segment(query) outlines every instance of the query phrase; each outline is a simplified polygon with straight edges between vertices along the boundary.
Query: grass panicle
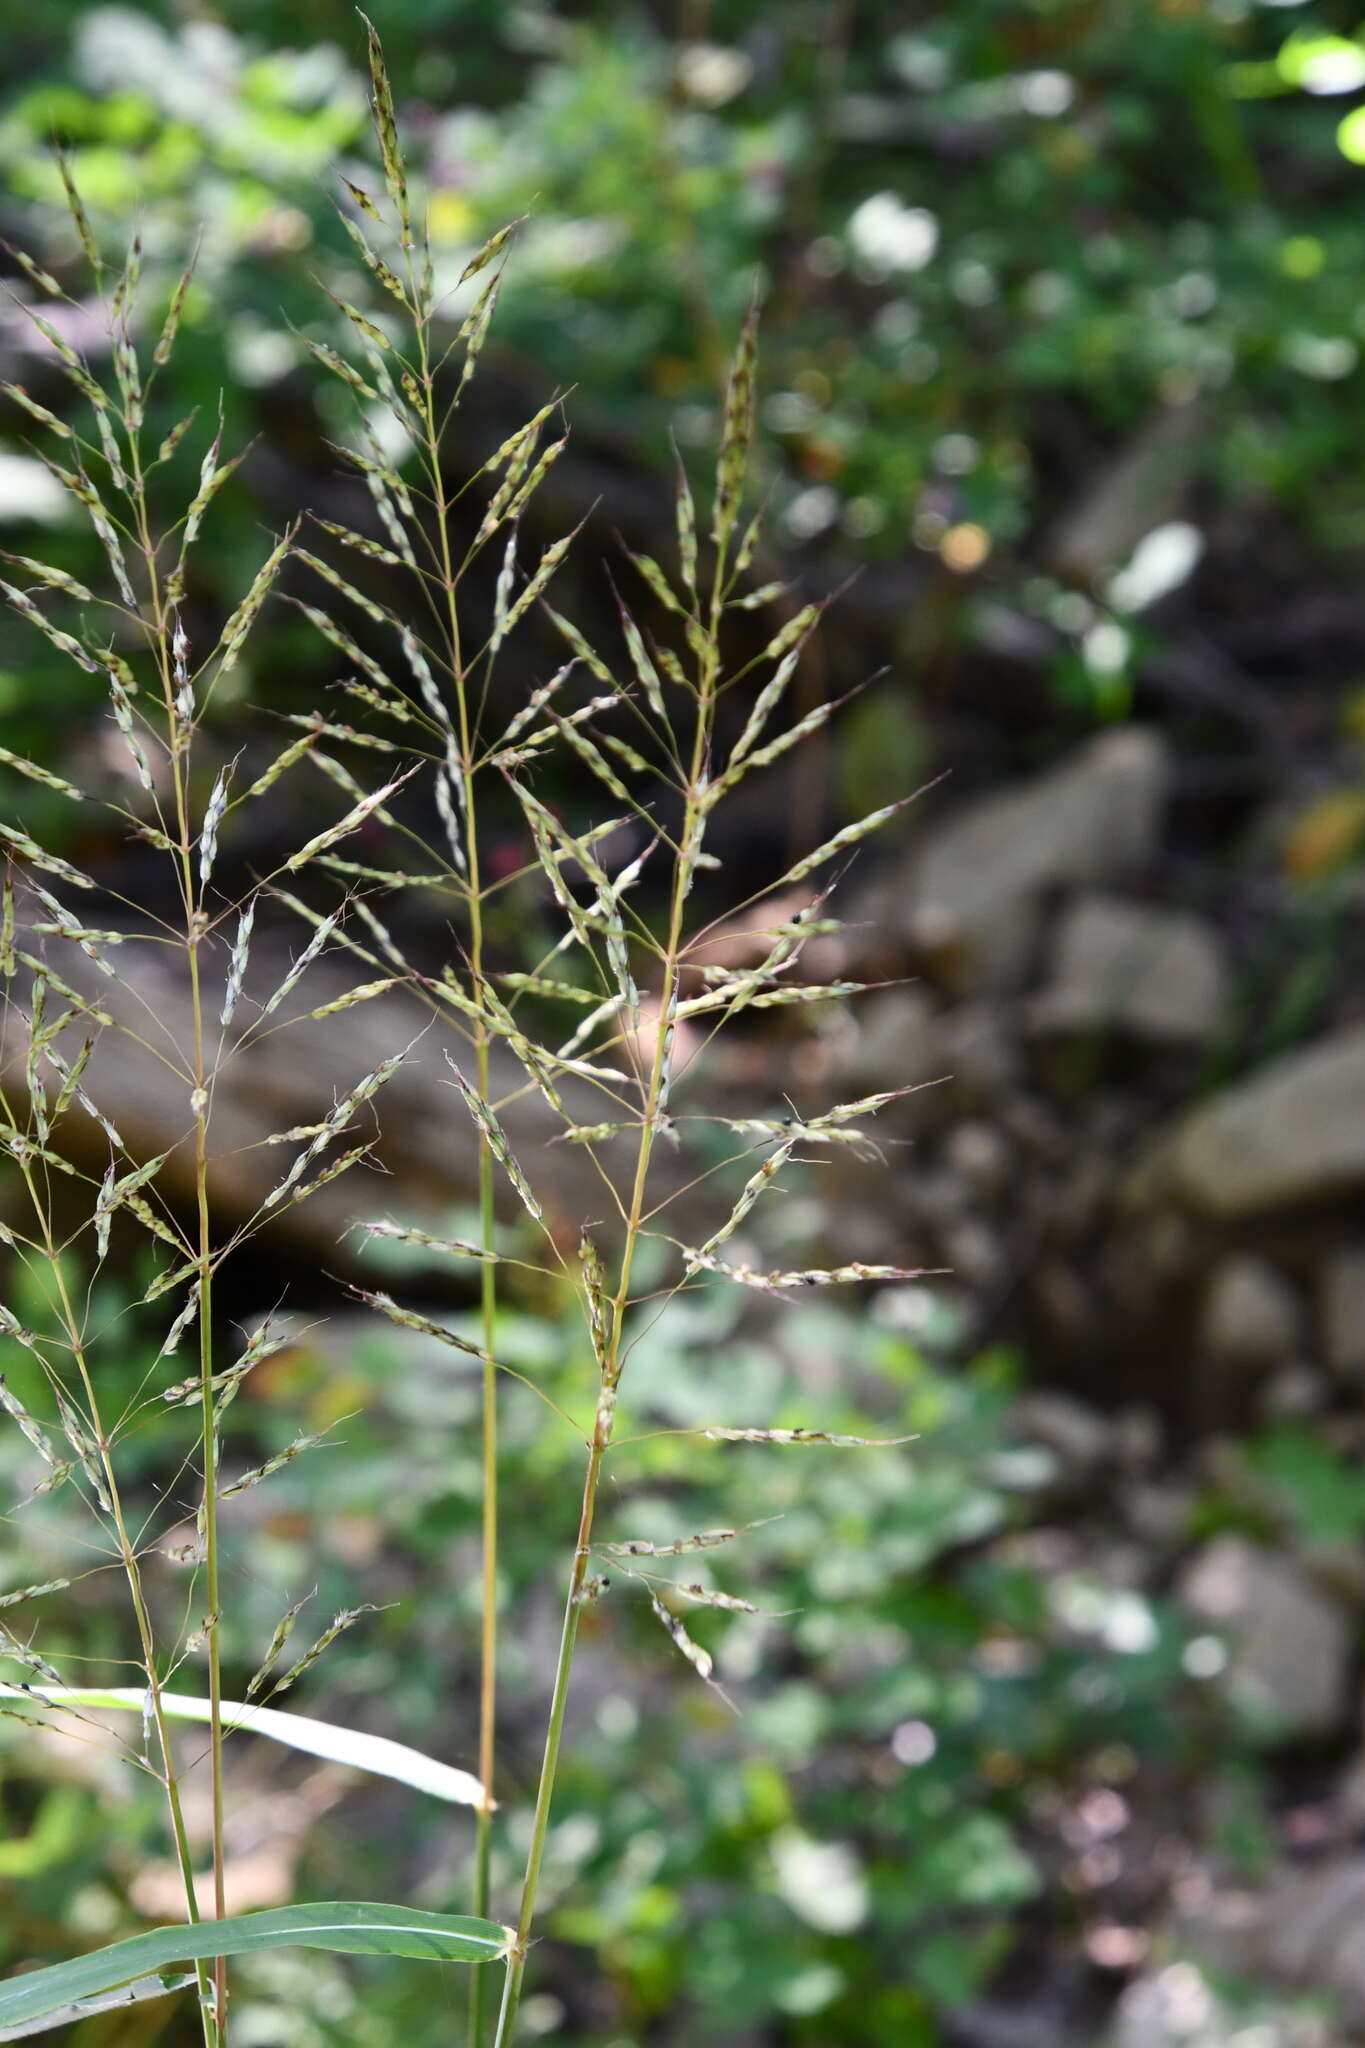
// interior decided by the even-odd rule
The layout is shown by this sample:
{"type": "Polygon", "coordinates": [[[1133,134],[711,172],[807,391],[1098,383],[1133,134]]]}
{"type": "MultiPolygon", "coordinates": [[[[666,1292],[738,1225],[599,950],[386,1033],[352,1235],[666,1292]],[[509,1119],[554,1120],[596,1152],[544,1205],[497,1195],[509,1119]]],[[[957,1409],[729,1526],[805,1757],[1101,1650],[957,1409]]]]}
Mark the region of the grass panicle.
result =
{"type": "MultiPolygon", "coordinates": [[[[187,419],[154,456],[143,444],[150,377],[171,374],[192,264],[143,348],[139,249],[114,272],[62,166],[74,220],[110,329],[107,383],[30,307],[83,411],[79,425],[10,390],[27,421],[61,445],[49,467],[94,527],[108,570],[103,593],[18,556],[4,591],[26,626],[104,687],[121,752],[112,820],[161,854],[173,913],[154,917],[12,824],[0,827],[7,866],[0,951],[6,1021],[0,1136],[28,1195],[31,1217],[6,1237],[46,1303],[41,1328],[0,1309],[0,1325],[34,1363],[41,1401],[0,1385],[0,1403],[33,1452],[38,1484],[80,1494],[128,1588],[134,1642],[190,1922],[201,1906],[165,1679],[187,1655],[206,1665],[212,1914],[225,1917],[225,1734],[255,1710],[223,1701],[221,1648],[225,1537],[219,1507],[325,1449],[331,1432],[304,1432],[247,1470],[222,1470],[223,1414],[284,1338],[270,1325],[220,1357],[213,1295],[222,1260],[278,1215],[373,1157],[389,1084],[415,1049],[397,1041],[312,1122],[268,1137],[295,1149],[251,1217],[220,1241],[211,1208],[217,1078],[269,1034],[409,997],[439,1020],[452,1141],[477,1148],[477,1230],[457,1239],[389,1218],[356,1223],[361,1249],[386,1242],[469,1263],[478,1294],[477,1336],[462,1336],[382,1290],[354,1289],[379,1316],[459,1351],[481,1384],[481,1625],[474,1853],[467,1944],[503,1971],[495,2013],[483,1968],[470,1971],[468,2048],[510,2048],[518,2027],[582,1611],[610,1594],[609,1559],[699,1678],[718,1690],[713,1654],[690,1635],[685,1611],[760,1612],[746,1595],[643,1565],[735,1544],[739,1526],[655,1541],[597,1536],[604,1474],[627,1496],[631,1365],[668,1301],[703,1275],[788,1301],[833,1286],[919,1277],[900,1267],[855,1263],[778,1272],[720,1256],[764,1198],[828,1145],[872,1146],[869,1123],[904,1090],[778,1117],[716,1120],[695,1107],[699,1056],[752,1010],[852,1000],[865,984],[800,977],[810,940],[838,930],[825,887],[794,911],[789,893],[900,814],[888,803],[800,856],[749,910],[747,965],[715,965],[718,809],[837,713],[828,701],[788,717],[788,687],[822,612],[748,576],[762,521],[746,514],[757,376],[758,302],[745,315],[728,377],[708,521],[679,462],[676,565],[628,554],[617,644],[597,646],[555,604],[555,586],[580,529],[532,542],[537,492],[567,444],[557,393],[463,481],[452,476],[453,422],[476,377],[517,222],[490,236],[452,280],[437,279],[379,40],[366,22],[381,192],[344,179],[340,211],[361,275],[332,301],[334,332],[306,348],[354,418],[338,453],[364,483],[372,519],[295,521],[271,543],[211,645],[193,646],[184,608],[188,573],[238,458],[205,430],[194,494],[180,518],[158,531],[147,476],[195,426],[187,419]],[[573,1309],[597,1379],[590,1412],[565,1420],[583,1442],[581,1493],[524,1867],[503,1928],[492,1922],[499,1688],[499,1328],[512,1278],[531,1267],[573,1309]],[[289,714],[297,731],[253,779],[221,753],[212,708],[267,605],[291,602],[341,668],[344,715],[289,714]],[[192,1541],[175,1540],[194,1582],[175,1634],[147,1593],[146,1546],[171,1534],[133,1520],[119,1453],[129,1432],[153,1420],[189,1431],[182,1460],[201,1477],[192,1541]],[[123,1416],[104,1413],[81,1266],[99,1269],[125,1232],[141,1232],[157,1261],[142,1302],[164,1332],[146,1398],[123,1416]],[[121,1033],[157,1064],[184,1107],[175,1156],[135,1157],[100,1104],[101,1046],[121,1033]],[[309,764],[333,785],[326,821],[243,885],[235,851],[244,816],[309,764]],[[173,958],[190,994],[188,1041],[120,981],[121,946],[131,933],[173,958]],[[711,1219],[682,1242],[664,1228],[677,1153],[718,1122],[736,1139],[730,1159],[696,1170],[711,1219]],[[409,959],[398,908],[414,887],[442,905],[450,957],[409,959]],[[583,1215],[569,1218],[542,1179],[554,1140],[574,1146],[587,1183],[583,1215]],[[289,915],[307,934],[271,986],[256,971],[258,926],[289,915]],[[753,659],[734,658],[735,624],[772,605],[789,612],[753,659]],[[512,1113],[533,1094],[551,1139],[528,1150],[512,1113]],[[545,639],[565,642],[569,659],[547,679],[530,672],[545,639]],[[351,975],[317,1002],[308,982],[323,959],[351,975]],[[199,1369],[177,1379],[166,1363],[193,1334],[199,1369]],[[598,802],[587,821],[560,808],[563,785],[598,802]],[[521,832],[520,860],[491,857],[510,830],[521,832]]],[[[372,1606],[346,1608],[277,1676],[308,1596],[283,1613],[247,1687],[247,1702],[288,1692],[372,1606]]],[[[204,1934],[174,1951],[195,1964],[205,2048],[226,2048],[227,1966],[204,1934]]],[[[761,1424],[693,1431],[711,1442],[855,1449],[873,1439],[761,1424]]],[[[70,800],[90,802],[51,769],[2,753],[4,766],[70,800]]],[[[66,1681],[7,1631],[0,1652],[55,1689],[66,1681]]],[[[41,1603],[64,1579],[9,1597],[41,1603]]]]}

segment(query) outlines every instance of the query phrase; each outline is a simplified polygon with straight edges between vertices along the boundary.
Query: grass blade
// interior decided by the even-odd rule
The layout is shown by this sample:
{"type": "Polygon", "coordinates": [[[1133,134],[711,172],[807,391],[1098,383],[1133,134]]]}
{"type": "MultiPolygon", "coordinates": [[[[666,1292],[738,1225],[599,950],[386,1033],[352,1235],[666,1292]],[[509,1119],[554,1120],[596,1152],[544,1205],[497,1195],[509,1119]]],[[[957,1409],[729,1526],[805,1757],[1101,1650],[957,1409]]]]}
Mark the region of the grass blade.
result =
{"type": "Polygon", "coordinates": [[[222,1919],[155,1929],[57,1965],[24,1974],[0,1984],[0,2026],[13,2027],[27,2021],[47,2019],[52,2027],[63,2023],[62,2014],[71,2004],[189,1961],[254,1953],[286,1946],[303,1946],[349,1953],[398,1955],[445,1962],[497,1960],[508,1953],[510,1930],[485,1920],[439,1915],[367,1903],[343,1902],[293,1906],[222,1919]]]}
{"type": "MultiPolygon", "coordinates": [[[[483,1788],[472,1774],[442,1763],[396,1741],[297,1714],[224,1699],[222,1706],[223,1727],[265,1736],[304,1753],[388,1778],[452,1803],[483,1806],[483,1788]]],[[[142,1712],[147,1698],[145,1687],[100,1688],[44,1687],[43,1697],[55,1704],[142,1712]]],[[[209,1700],[163,1691],[160,1704],[168,1718],[209,1723],[209,1700]]],[[[13,1686],[0,1686],[0,1697],[32,1700],[33,1695],[13,1686]]],[[[3,1993],[0,1989],[0,2012],[3,2016],[3,1993]]]]}

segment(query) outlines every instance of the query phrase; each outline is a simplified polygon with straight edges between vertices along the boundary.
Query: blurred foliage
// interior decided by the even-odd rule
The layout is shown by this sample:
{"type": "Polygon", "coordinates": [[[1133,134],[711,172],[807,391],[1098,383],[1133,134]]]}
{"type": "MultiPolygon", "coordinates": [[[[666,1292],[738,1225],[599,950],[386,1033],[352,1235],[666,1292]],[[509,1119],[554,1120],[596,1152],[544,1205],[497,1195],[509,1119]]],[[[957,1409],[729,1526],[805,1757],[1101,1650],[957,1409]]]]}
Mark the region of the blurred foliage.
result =
{"type": "MultiPolygon", "coordinates": [[[[591,2045],[659,2039],[853,2041],[877,2048],[938,2041],[938,2015],[962,2006],[1011,1949],[1016,1914],[1064,1870],[1077,1929],[1107,1917],[1122,1859],[1086,1854],[1120,1836],[1140,1784],[1175,1798],[1190,1775],[1237,1769],[1215,1688],[1187,1676],[1173,1616],[1090,1565],[1041,1563],[1029,1537],[1054,1474],[1046,1453],[1009,1442],[1010,1364],[988,1356],[966,1371],[933,1364],[897,1327],[924,1307],[915,1290],[891,1291],[871,1318],[816,1305],[756,1329],[727,1292],[707,1287],[676,1302],[633,1362],[631,1412],[604,1539],[670,1540],[695,1529],[752,1525],[734,1547],[630,1565],[603,1559],[613,1581],[588,1616],[565,1776],[548,1849],[548,1914],[533,2007],[546,2032],[591,2045]],[[688,1615],[742,1713],[700,1685],[656,1622],[635,1569],[711,1584],[754,1601],[758,1613],[688,1615]],[[920,1434],[908,1454],[703,1445],[669,1431],[759,1415],[845,1431],[920,1434]]],[[[311,1615],[363,1599],[381,1606],[337,1644],[298,1700],[467,1762],[473,1748],[477,1388],[451,1351],[346,1317],[260,1369],[256,1394],[233,1405],[226,1456],[247,1465],[305,1428],[330,1430],[330,1443],[242,1499],[226,1531],[233,1562],[224,1683],[244,1685],[284,1606],[317,1583],[311,1615]]],[[[157,1832],[156,1791],[101,1743],[36,1746],[10,1726],[0,1736],[7,1954],[120,1926],[146,1889],[157,1832]]],[[[252,1755],[234,1794],[242,1880],[319,1889],[392,1882],[437,1910],[464,1896],[468,1818],[381,1786],[352,1789],[341,1818],[320,1821],[297,1761],[252,1755]]],[[[580,1447],[569,1428],[525,1388],[510,1382],[505,1406],[506,1498],[538,1505],[507,1520],[506,1869],[511,1883],[566,1549],[572,1540],[580,1447]]],[[[423,1973],[397,1963],[353,1978],[330,1958],[290,1957],[243,1969],[237,2021],[246,2043],[437,2043],[450,2021],[423,1973]],[[258,2034],[246,2015],[284,1997],[288,2009],[258,2034]]],[[[508,1313],[497,1349],[571,1412],[588,1398],[593,1365],[550,1319],[508,1313]]],[[[43,1650],[112,1676],[118,1631],[97,1577],[43,1602],[43,1650]]],[[[60,1492],[22,1511],[23,1566],[11,1552],[5,1575],[88,1570],[83,1526],[60,1492]]],[[[140,1436],[144,1507],[176,1491],[153,1429],[140,1436]]],[[[159,1565],[153,1583],[169,1617],[195,1609],[184,1571],[159,1565]]],[[[118,1394],[134,1398],[155,1348],[129,1329],[118,1394]]],[[[32,1479],[10,1435],[1,1453],[13,1495],[32,1479]]],[[[3,1365],[21,1394],[31,1355],[7,1344],[3,1365]]]]}
{"type": "MultiPolygon", "coordinates": [[[[816,1],[584,6],[379,3],[374,10],[428,177],[436,238],[453,278],[466,251],[507,218],[529,210],[500,317],[502,359],[540,384],[575,386],[574,416],[634,459],[661,461],[674,430],[686,445],[710,441],[722,350],[756,278],[767,295],[764,416],[785,545],[940,564],[949,581],[980,573],[1061,635],[1058,683],[1100,716],[1124,710],[1130,616],[1151,602],[1151,585],[1109,584],[1121,561],[1088,565],[1075,589],[1049,538],[1108,458],[1154,425],[1166,430],[1209,520],[1259,521],[1265,545],[1337,557],[1360,540],[1362,219],[1353,100],[1365,91],[1365,52],[1349,10],[1181,0],[973,0],[952,10],[816,1]]],[[[364,107],[354,15],[335,2],[200,12],[67,3],[9,26],[11,92],[0,118],[6,232],[66,275],[74,249],[46,144],[60,138],[113,246],[140,220],[152,273],[147,318],[203,229],[187,395],[211,413],[225,392],[231,440],[258,429],[288,461],[299,345],[289,323],[322,332],[312,272],[331,282],[345,244],[329,209],[333,170],[359,151],[364,107]]],[[[48,480],[11,459],[0,474],[0,513],[13,522],[44,513],[48,480]]],[[[234,583],[241,555],[224,545],[209,607],[234,583]]],[[[27,701],[21,676],[9,672],[9,706],[27,701]]],[[[252,509],[238,500],[245,548],[252,509]]]]}

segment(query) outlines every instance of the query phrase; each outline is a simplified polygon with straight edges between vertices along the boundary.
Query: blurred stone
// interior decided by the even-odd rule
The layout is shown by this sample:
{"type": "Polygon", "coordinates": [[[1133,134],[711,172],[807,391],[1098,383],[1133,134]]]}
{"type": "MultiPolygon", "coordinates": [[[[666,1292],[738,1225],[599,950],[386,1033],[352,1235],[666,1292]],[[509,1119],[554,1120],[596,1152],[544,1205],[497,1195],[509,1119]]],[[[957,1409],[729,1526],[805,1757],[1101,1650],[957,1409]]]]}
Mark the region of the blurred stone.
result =
{"type": "Polygon", "coordinates": [[[1290,1871],[1272,1888],[1267,1903],[1263,1957],[1275,1974],[1303,1989],[1333,1995],[1343,2008],[1342,2017],[1356,2026],[1365,2018],[1365,1942],[1361,1931],[1365,1921],[1365,1855],[1356,1853],[1320,1869],[1290,1871]]]}
{"type": "Polygon", "coordinates": [[[1095,1306],[1089,1291],[1073,1268],[1056,1257],[1046,1260],[1036,1271],[1034,1277],[1034,1293],[1040,1309],[1058,1340],[1069,1345],[1079,1345],[1094,1335],[1097,1321],[1095,1306]]]}
{"type": "Polygon", "coordinates": [[[1260,1548],[1240,1535],[1227,1534],[1205,1544],[1182,1572],[1177,1589],[1182,1606],[1195,1622],[1227,1632],[1233,1645],[1229,1679],[1251,1710],[1264,1719],[1268,1732],[1287,1740],[1330,1734],[1339,1727],[1348,1709],[1352,1632],[1347,1614],[1293,1558],[1260,1548]]]}
{"type": "Polygon", "coordinates": [[[1214,2042],[1225,2041],[1229,2014],[1195,1964],[1187,1961],[1175,1963],[1137,1979],[1122,1992],[1115,2009],[1112,2037],[1115,2048],[1211,2048],[1214,2042]]]}
{"type": "Polygon", "coordinates": [[[910,1192],[914,1210],[918,1216],[942,1229],[967,1217],[972,1210],[972,1191],[961,1175],[943,1165],[914,1176],[910,1192]]]}
{"type": "Polygon", "coordinates": [[[1016,1095],[1002,1108],[1001,1116],[1004,1127],[1023,1147],[1045,1161],[1060,1163],[1074,1157],[1073,1133],[1046,1104],[1032,1096],[1016,1095]]]}
{"type": "Polygon", "coordinates": [[[1265,1261],[1248,1254],[1230,1256],[1215,1270],[1205,1295],[1199,1337],[1204,1350],[1221,1364],[1252,1369],[1282,1364],[1298,1350],[1302,1335],[1302,1316],[1296,1295],[1276,1270],[1265,1261]]]}
{"type": "Polygon", "coordinates": [[[1032,1024],[1045,1034],[1110,1030],[1162,1043],[1199,1045],[1208,1041],[1217,1030],[1226,997],[1226,972],[1220,947],[1201,921],[1186,913],[1129,902],[1113,896],[1088,895],[1073,905],[1061,920],[1056,936],[1048,986],[1031,1007],[1032,1024]]]}
{"type": "Polygon", "coordinates": [[[1257,1411],[1269,1421],[1300,1419],[1319,1414],[1326,1404],[1327,1391],[1320,1373],[1307,1363],[1295,1362],[1283,1366],[1273,1374],[1260,1392],[1257,1411]]]}
{"type": "Polygon", "coordinates": [[[1160,1416],[1153,1408],[1141,1404],[1123,1408],[1115,1417],[1113,1423],[1116,1456],[1126,1470],[1140,1472],[1154,1465],[1161,1455],[1163,1434],[1160,1416]]]}
{"type": "Polygon", "coordinates": [[[1053,1451],[1065,1479],[1088,1479],[1110,1456],[1113,1446],[1113,1432],[1110,1420],[1081,1401],[1063,1393],[1039,1390],[1024,1393],[1016,1402],[1014,1424],[1018,1434],[1053,1451]]]}
{"type": "Polygon", "coordinates": [[[1254,1077],[1195,1110],[1178,1130],[1156,1180],[1144,1180],[1149,1199],[1167,1175],[1194,1206],[1213,1215],[1232,1220],[1344,1194],[1365,1186],[1365,1027],[1355,1027],[1278,1060],[1254,1077]]]}
{"type": "Polygon", "coordinates": [[[1055,1195],[1051,1207],[1051,1222],[1055,1233],[1064,1239],[1074,1240],[1086,1234],[1096,1222],[1104,1208],[1111,1189],[1111,1169],[1104,1156],[1087,1150],[1080,1157],[1055,1195]]]}
{"type": "Polygon", "coordinates": [[[1126,1524],[1136,1538],[1154,1555],[1169,1554],[1180,1546],[1186,1534],[1194,1505],[1191,1489],[1175,1484],[1136,1482],[1123,1487],[1120,1497],[1126,1524]]]}
{"type": "Polygon", "coordinates": [[[1000,1282],[1003,1266],[1003,1254],[998,1234],[980,1219],[968,1218],[952,1226],[943,1234],[944,1261],[957,1278],[978,1290],[991,1288],[1000,1282]]]}
{"type": "Polygon", "coordinates": [[[869,1088],[903,1087],[932,1081],[947,1075],[949,1064],[940,1040],[935,1004],[927,992],[918,988],[898,988],[879,992],[854,1007],[856,1038],[841,1071],[859,1085],[866,1083],[869,1088]]]}
{"type": "Polygon", "coordinates": [[[938,1041],[942,1048],[943,1070],[951,1080],[954,1097],[974,1108],[999,1098],[1017,1083],[1019,1071],[1019,1050],[1015,1037],[1008,1031],[998,1003],[983,1002],[958,1005],[938,1019],[938,1041]]]}
{"type": "MultiPolygon", "coordinates": [[[[1325,1358],[1333,1371],[1345,1375],[1365,1374],[1365,1247],[1354,1246],[1331,1254],[1324,1265],[1320,1279],[1319,1310],[1325,1358]]],[[[1365,1103],[1361,1104],[1361,1114],[1365,1117],[1365,1103]]]]}
{"type": "Polygon", "coordinates": [[[1052,887],[1098,885],[1116,881],[1143,869],[1154,850],[1168,778],[1168,750],[1156,734],[1133,726],[1092,741],[1058,769],[1023,786],[983,798],[941,825],[911,863],[907,935],[951,987],[998,990],[1020,986],[1035,947],[1043,895],[1052,887]]]}
{"type": "Polygon", "coordinates": [[[948,1164],[972,1189],[979,1198],[990,1201],[1000,1194],[1009,1180],[1012,1162],[1011,1149],[1001,1132],[993,1125],[978,1120],[965,1122],[955,1127],[946,1141],[945,1156],[948,1164]]]}

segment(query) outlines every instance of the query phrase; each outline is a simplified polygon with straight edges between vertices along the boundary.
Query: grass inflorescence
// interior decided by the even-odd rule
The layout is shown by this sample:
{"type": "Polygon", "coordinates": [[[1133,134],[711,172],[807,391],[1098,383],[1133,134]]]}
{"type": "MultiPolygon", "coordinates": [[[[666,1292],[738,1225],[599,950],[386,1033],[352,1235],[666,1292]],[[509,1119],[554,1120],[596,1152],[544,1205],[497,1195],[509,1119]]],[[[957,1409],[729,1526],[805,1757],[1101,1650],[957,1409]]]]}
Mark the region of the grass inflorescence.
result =
{"type": "MultiPolygon", "coordinates": [[[[619,1429],[633,1361],[670,1297],[704,1277],[774,1295],[908,1275],[872,1264],[765,1273],[723,1253],[785,1171],[837,1144],[862,1145],[887,1093],[774,1120],[732,1120],[728,1156],[692,1177],[716,1201],[705,1230],[675,1238],[659,1153],[689,1146],[699,1070],[715,1035],[755,1009],[856,997],[860,985],[802,980],[807,945],[835,927],[824,890],[793,913],[789,891],[835,866],[900,808],[889,804],[798,858],[753,901],[744,965],[715,965],[715,816],[741,786],[819,730],[838,706],[789,715],[788,689],[821,611],[790,609],[759,655],[726,667],[734,624],[786,596],[753,576],[763,520],[747,511],[758,337],[757,303],[744,320],[728,378],[714,476],[701,505],[678,465],[675,562],[628,556],[640,598],[619,597],[619,643],[596,647],[552,600],[574,533],[528,552],[526,511],[567,444],[563,400],[553,398],[456,486],[447,454],[453,419],[470,400],[517,223],[492,236],[455,280],[437,279],[420,199],[412,189],[378,39],[369,33],[382,192],[346,179],[339,212],[364,274],[334,299],[335,342],[305,344],[354,409],[346,456],[369,500],[363,525],[300,520],[277,538],[212,646],[191,646],[183,620],[188,574],[236,459],[205,434],[194,497],[169,530],[155,527],[149,479],[193,428],[144,446],[148,391],[172,366],[188,271],[149,350],[139,309],[140,250],[111,273],[69,178],[72,212],[108,322],[110,375],[103,381],[34,302],[28,309],[86,411],[80,427],[10,393],[59,447],[49,466],[94,526],[109,570],[104,595],[23,558],[6,593],[25,622],[105,687],[124,774],[112,821],[164,861],[173,916],[112,890],[14,825],[3,829],[5,1041],[0,1137],[29,1198],[27,1222],[6,1230],[12,1253],[41,1276],[48,1317],[38,1330],[0,1313],[36,1366],[40,1401],[0,1394],[37,1460],[36,1490],[78,1492],[129,1592],[132,1656],[152,1745],[128,1753],[161,1780],[189,1920],[226,1914],[224,1736],[300,1678],[368,1608],[343,1610],[301,1656],[284,1656],[303,1602],[283,1614],[242,1702],[224,1702],[220,1645],[225,1578],[219,1504],[320,1448],[306,1433],[248,1472],[220,1471],[221,1419],[280,1341],[270,1322],[224,1356],[213,1297],[222,1262],[281,1214],[372,1158],[387,1085],[413,1055],[415,1039],[397,1039],[311,1124],[271,1133],[288,1158],[252,1216],[218,1236],[212,1208],[215,1088],[226,1069],[282,1029],[420,1001],[452,1044],[443,1078],[452,1139],[477,1148],[477,1234],[461,1240],[382,1217],[360,1223],[361,1244],[393,1239],[470,1267],[480,1300],[477,1336],[461,1336],[384,1292],[356,1289],[376,1314],[449,1343],[482,1379],[482,1613],[471,1915],[451,1952],[497,1957],[503,1981],[470,1969],[470,2048],[514,2041],[582,1615],[620,1577],[636,1591],[700,1679],[715,1685],[712,1657],[688,1632],[688,1606],[757,1611],[744,1597],[664,1576],[656,1562],[742,1538],[741,1528],[603,1543],[597,1534],[603,1473],[629,1446],[619,1429]],[[524,1869],[501,1928],[492,1916],[498,1748],[499,1320],[507,1277],[532,1267],[575,1303],[598,1383],[590,1414],[564,1418],[583,1438],[582,1488],[524,1869]],[[254,778],[218,755],[207,714],[267,602],[291,600],[342,665],[346,718],[308,715],[254,778]],[[153,1525],[130,1511],[120,1453],[132,1428],[186,1420],[180,1459],[197,1487],[186,1622],[168,1634],[143,1581],[153,1525]],[[164,1319],[164,1340],[145,1389],[125,1414],[105,1413],[91,1353],[119,1336],[92,1323],[92,1289],[119,1233],[149,1237],[157,1267],[139,1305],[164,1319]],[[284,779],[312,763],[341,790],[335,815],[242,887],[220,853],[284,779]],[[183,1106],[178,1144],[150,1160],[125,1141],[100,1097],[101,1045],[128,1038],[183,1106]],[[512,1112],[528,1096],[584,1160],[584,1214],[570,1222],[540,1187],[542,1158],[521,1146],[512,1112]],[[201,1900],[170,1719],[203,1718],[212,1788],[209,1897],[201,1900]],[[118,963],[128,938],[163,949],[188,987],[188,1036],[172,1027],[118,963]],[[450,957],[409,945],[395,911],[415,884],[443,907],[450,957]],[[496,947],[497,918],[509,894],[535,903],[544,938],[509,967],[496,947]],[[301,932],[291,965],[262,981],[252,952],[259,922],[284,916],[301,932]],[[512,869],[489,859],[486,817],[515,818],[526,854],[512,869]],[[525,683],[527,627],[562,641],[561,666],[525,683]],[[308,975],[323,957],[349,975],[342,990],[310,1004],[308,975]],[[168,1683],[190,1657],[205,1663],[205,1699],[188,1701],[168,1683]],[[589,798],[567,823],[557,793],[566,783],[589,798]],[[492,586],[491,626],[466,593],[492,586]],[[187,1343],[198,1347],[191,1378],[176,1361],[187,1343]]],[[[6,1626],[19,1709],[78,1715],[129,1700],[76,1687],[6,1626]]],[[[192,1947],[206,2048],[226,2048],[228,1969],[200,1943],[192,1947]]],[[[710,1441],[862,1449],[869,1439],[755,1423],[696,1431],[710,1441]]],[[[5,764],[74,804],[94,804],[54,770],[5,754],[5,764]]],[[[36,299],[66,293],[33,265],[36,299]]],[[[8,1596],[6,1606],[52,1593],[50,1582],[8,1596]]]]}

